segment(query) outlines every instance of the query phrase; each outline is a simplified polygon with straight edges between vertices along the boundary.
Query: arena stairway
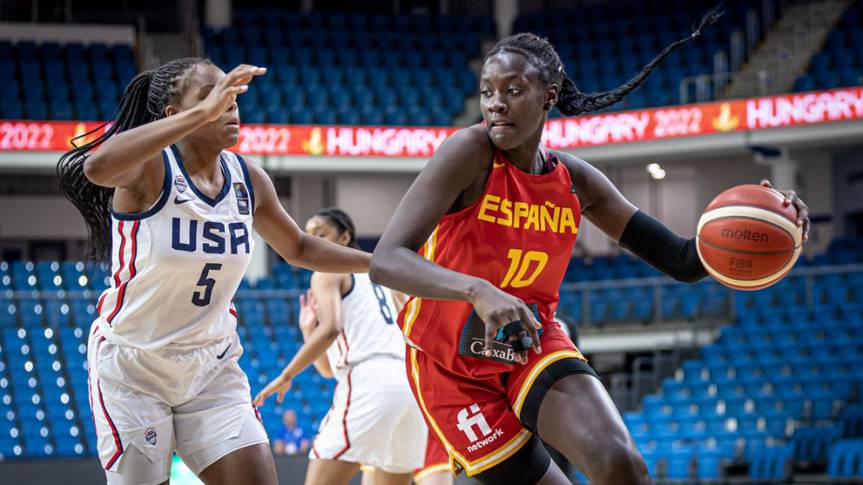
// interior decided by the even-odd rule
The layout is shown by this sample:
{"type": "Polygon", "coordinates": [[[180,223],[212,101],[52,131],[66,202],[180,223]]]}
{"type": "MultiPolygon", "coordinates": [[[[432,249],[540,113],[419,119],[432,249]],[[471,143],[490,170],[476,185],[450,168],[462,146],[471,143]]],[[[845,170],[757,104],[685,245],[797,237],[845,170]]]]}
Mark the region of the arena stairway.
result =
{"type": "Polygon", "coordinates": [[[783,11],[782,16],[761,42],[742,69],[732,74],[731,80],[724,93],[724,98],[737,98],[790,92],[798,76],[804,73],[812,57],[819,49],[844,12],[851,4],[852,0],[821,0],[789,3],[783,11]]]}
{"type": "Polygon", "coordinates": [[[811,59],[806,73],[797,78],[794,87],[795,91],[808,91],[818,89],[859,86],[863,83],[863,19],[863,1],[855,0],[851,6],[846,10],[835,29],[828,35],[819,52],[814,55],[811,59]]]}

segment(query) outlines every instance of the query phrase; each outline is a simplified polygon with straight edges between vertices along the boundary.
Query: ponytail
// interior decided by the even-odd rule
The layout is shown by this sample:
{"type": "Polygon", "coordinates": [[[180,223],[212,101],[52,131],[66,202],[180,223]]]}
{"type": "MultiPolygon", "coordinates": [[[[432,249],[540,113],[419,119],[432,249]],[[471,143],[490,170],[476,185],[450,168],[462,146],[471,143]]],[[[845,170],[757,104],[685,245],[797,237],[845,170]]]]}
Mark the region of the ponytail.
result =
{"type": "Polygon", "coordinates": [[[165,108],[169,103],[177,101],[183,92],[177,80],[195,65],[211,62],[200,58],[181,58],[170,62],[154,70],[143,72],[134,77],[123,92],[118,107],[109,120],[92,130],[71,140],[73,148],[61,156],[56,168],[60,188],[64,194],[75,206],[84,218],[88,231],[87,258],[97,261],[106,261],[110,248],[110,213],[114,189],[95,185],[87,179],[84,173],[84,164],[91,151],[97,148],[113,135],[138,127],[164,117],[165,108]],[[79,146],[76,141],[86,138],[104,129],[103,133],[93,140],[79,146]]]}
{"type": "Polygon", "coordinates": [[[564,72],[557,104],[558,109],[563,115],[573,116],[589,112],[597,111],[615,104],[622,100],[629,93],[641,85],[650,73],[673,51],[695,39],[707,28],[715,23],[722,14],[718,5],[706,13],[702,18],[699,24],[692,34],[676,41],[666,47],[634,76],[622,85],[610,91],[586,94],[580,91],[573,81],[564,72]]]}
{"type": "Polygon", "coordinates": [[[147,110],[149,88],[152,77],[152,71],[146,71],[134,77],[123,93],[118,107],[109,121],[86,133],[71,140],[73,149],[61,156],[57,166],[57,174],[62,192],[75,206],[84,218],[88,231],[87,258],[101,262],[107,258],[110,247],[110,216],[111,202],[114,189],[93,184],[85,177],[83,165],[90,152],[95,149],[115,134],[147,123],[154,120],[155,116],[147,110]],[[104,133],[93,140],[79,146],[76,142],[104,129],[104,133]]]}
{"type": "Polygon", "coordinates": [[[531,64],[538,69],[541,80],[547,84],[556,83],[560,88],[557,104],[558,110],[567,117],[595,111],[614,105],[635,89],[640,86],[647,77],[671,52],[693,40],[720,18],[723,13],[718,5],[706,13],[690,35],[669,45],[646,65],[643,69],[624,84],[610,91],[586,94],[580,91],[573,81],[566,75],[562,61],[552,45],[545,39],[530,33],[521,33],[500,40],[490,52],[485,56],[485,60],[497,53],[503,51],[518,53],[526,57],[531,64]]]}

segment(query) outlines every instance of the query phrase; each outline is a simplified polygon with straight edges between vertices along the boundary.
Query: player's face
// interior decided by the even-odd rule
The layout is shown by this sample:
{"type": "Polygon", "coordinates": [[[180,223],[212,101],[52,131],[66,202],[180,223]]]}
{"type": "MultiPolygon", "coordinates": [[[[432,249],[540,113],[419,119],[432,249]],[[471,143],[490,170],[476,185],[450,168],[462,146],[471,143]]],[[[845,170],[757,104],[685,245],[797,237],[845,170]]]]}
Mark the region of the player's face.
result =
{"type": "MultiPolygon", "coordinates": [[[[225,75],[223,71],[214,65],[206,64],[199,64],[192,67],[180,81],[182,97],[176,111],[184,111],[192,108],[204,100],[212,89],[225,75]]],[[[217,146],[221,149],[228,148],[236,144],[239,137],[240,122],[238,105],[234,102],[220,118],[196,130],[190,137],[199,140],[203,143],[217,146]]]]}
{"type": "Polygon", "coordinates": [[[296,424],[296,414],[291,410],[289,410],[284,413],[283,418],[283,424],[287,427],[293,428],[296,424]]]}
{"type": "Polygon", "coordinates": [[[331,242],[345,246],[350,242],[350,236],[345,232],[340,232],[337,227],[324,217],[314,216],[308,220],[305,230],[308,234],[325,239],[331,242]]]}
{"type": "Polygon", "coordinates": [[[544,108],[547,89],[538,76],[538,72],[523,55],[509,52],[500,52],[487,59],[482,69],[480,83],[480,108],[491,140],[496,147],[503,150],[512,149],[519,146],[535,135],[542,129],[547,112],[544,108]]]}

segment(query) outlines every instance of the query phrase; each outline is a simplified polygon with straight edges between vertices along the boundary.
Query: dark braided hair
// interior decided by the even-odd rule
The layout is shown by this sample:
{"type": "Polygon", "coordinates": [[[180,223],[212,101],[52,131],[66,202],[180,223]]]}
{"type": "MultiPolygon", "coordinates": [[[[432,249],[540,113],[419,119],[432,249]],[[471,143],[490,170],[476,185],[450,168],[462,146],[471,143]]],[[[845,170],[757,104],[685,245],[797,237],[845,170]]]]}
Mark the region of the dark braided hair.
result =
{"type": "Polygon", "coordinates": [[[629,93],[641,85],[648,75],[674,50],[696,38],[707,28],[716,22],[723,13],[718,5],[706,13],[690,36],[679,40],[669,45],[646,65],[634,76],[624,84],[610,91],[584,94],[566,74],[562,61],[552,45],[546,39],[530,33],[520,33],[500,40],[491,51],[486,54],[484,62],[497,53],[505,51],[521,54],[539,71],[540,79],[547,84],[556,83],[560,88],[557,104],[558,110],[567,117],[595,111],[608,107],[620,101],[629,93]]]}
{"type": "Polygon", "coordinates": [[[75,138],[71,141],[73,148],[60,157],[57,167],[60,188],[68,199],[75,205],[85,220],[88,230],[88,257],[99,262],[107,259],[110,246],[110,210],[114,189],[95,185],[87,179],[84,173],[84,162],[91,152],[113,135],[165,117],[165,107],[179,101],[186,87],[184,76],[192,67],[201,64],[212,64],[209,60],[201,58],[180,58],[167,63],[156,69],[140,73],[131,80],[121,97],[119,105],[110,120],[91,131],[75,138]],[[106,127],[105,132],[93,140],[78,147],[76,140],[87,137],[106,127]]]}
{"type": "Polygon", "coordinates": [[[351,218],[343,211],[337,208],[322,208],[311,217],[321,217],[326,219],[341,233],[347,232],[350,237],[350,240],[348,246],[355,249],[360,249],[359,245],[357,242],[355,226],[351,218]]]}

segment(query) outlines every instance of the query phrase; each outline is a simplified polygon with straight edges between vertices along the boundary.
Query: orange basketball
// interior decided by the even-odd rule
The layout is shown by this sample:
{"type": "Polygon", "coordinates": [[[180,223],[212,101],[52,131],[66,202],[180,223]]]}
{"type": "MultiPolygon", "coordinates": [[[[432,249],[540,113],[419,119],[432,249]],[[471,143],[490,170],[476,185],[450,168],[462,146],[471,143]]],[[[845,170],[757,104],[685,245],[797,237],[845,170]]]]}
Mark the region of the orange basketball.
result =
{"type": "Polygon", "coordinates": [[[722,192],[708,205],[697,226],[697,248],[700,259],[710,275],[725,286],[741,290],[755,290],[767,287],[782,279],[791,269],[802,251],[802,228],[796,225],[797,211],[793,205],[783,206],[784,196],[776,190],[758,185],[740,185],[722,192]]]}

